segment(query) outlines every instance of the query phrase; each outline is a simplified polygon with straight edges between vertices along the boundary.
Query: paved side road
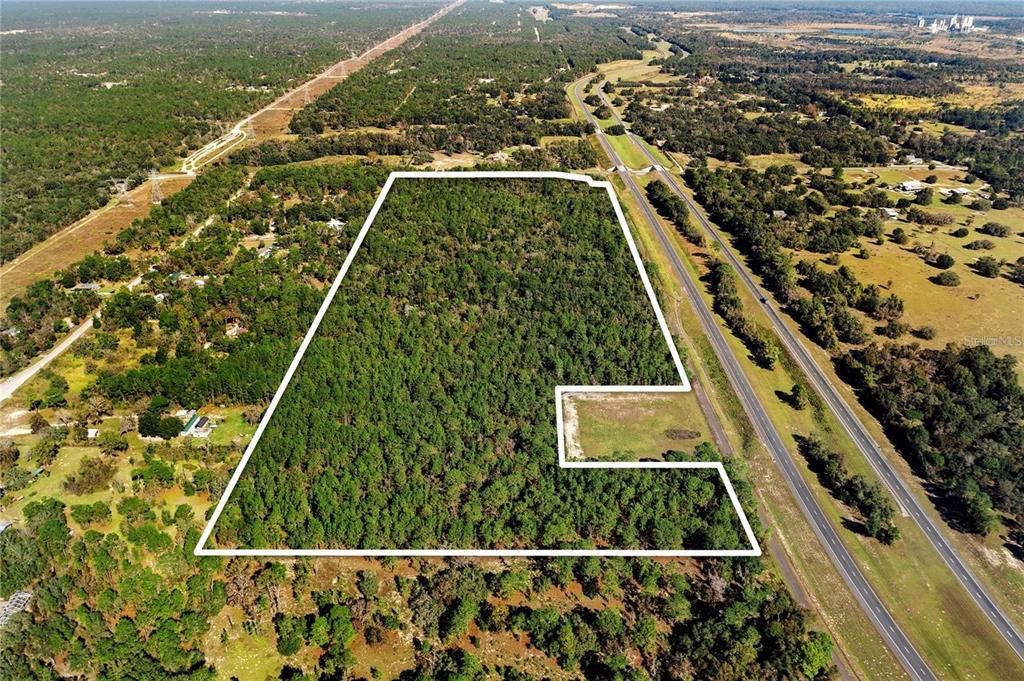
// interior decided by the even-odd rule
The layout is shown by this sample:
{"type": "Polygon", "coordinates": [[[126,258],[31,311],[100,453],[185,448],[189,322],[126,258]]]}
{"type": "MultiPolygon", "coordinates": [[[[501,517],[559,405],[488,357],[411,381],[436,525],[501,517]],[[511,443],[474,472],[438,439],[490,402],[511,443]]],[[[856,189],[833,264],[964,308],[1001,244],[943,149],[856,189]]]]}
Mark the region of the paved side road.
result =
{"type": "MultiPolygon", "coordinates": [[[[825,401],[856,445],[891,493],[899,506],[921,529],[946,565],[1010,646],[1020,659],[1024,660],[1024,638],[982,585],[886,456],[835,385],[772,305],[764,305],[764,309],[787,351],[793,356],[815,390],[825,401]]],[[[672,191],[686,202],[691,213],[719,245],[723,253],[743,283],[758,300],[769,299],[760,289],[746,265],[682,189],[681,182],[676,176],[660,166],[658,160],[635,134],[626,132],[632,142],[643,152],[672,191]]],[[[615,118],[617,123],[623,123],[602,90],[600,96],[615,118]]]]}
{"type": "Polygon", "coordinates": [[[75,328],[62,340],[48,351],[35,360],[32,364],[0,382],[0,403],[10,398],[16,390],[33,378],[36,374],[65,351],[88,331],[92,324],[91,317],[75,328]]]}
{"type": "MultiPolygon", "coordinates": [[[[674,272],[683,285],[706,336],[720,361],[729,380],[761,441],[767,448],[781,470],[801,510],[829,557],[869,619],[911,678],[917,681],[929,681],[936,678],[910,640],[886,608],[844,545],[803,477],[728,345],[711,312],[644,195],[629,172],[619,171],[619,176],[641,209],[645,218],[667,255],[674,272]]],[[[582,80],[574,86],[573,93],[580,107],[585,113],[606,153],[618,169],[625,166],[582,101],[582,80]]]]}

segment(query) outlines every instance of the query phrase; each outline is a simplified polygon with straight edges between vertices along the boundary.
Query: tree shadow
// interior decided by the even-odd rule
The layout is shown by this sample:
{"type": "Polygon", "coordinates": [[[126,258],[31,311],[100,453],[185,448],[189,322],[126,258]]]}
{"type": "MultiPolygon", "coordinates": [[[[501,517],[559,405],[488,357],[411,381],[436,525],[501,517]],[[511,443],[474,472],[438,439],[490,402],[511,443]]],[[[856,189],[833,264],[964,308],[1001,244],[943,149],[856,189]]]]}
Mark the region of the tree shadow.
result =
{"type": "Polygon", "coordinates": [[[842,520],[842,524],[844,528],[856,534],[870,538],[866,525],[860,520],[852,517],[844,516],[842,520]]]}
{"type": "Polygon", "coordinates": [[[963,514],[959,506],[952,497],[940,485],[926,480],[918,476],[923,489],[929,500],[933,504],[943,521],[956,531],[965,534],[972,534],[965,523],[963,514]]]}
{"type": "Polygon", "coordinates": [[[1024,526],[1015,521],[1011,521],[1007,522],[1008,529],[1007,538],[1003,545],[1011,554],[1015,558],[1019,561],[1024,562],[1024,526]]]}

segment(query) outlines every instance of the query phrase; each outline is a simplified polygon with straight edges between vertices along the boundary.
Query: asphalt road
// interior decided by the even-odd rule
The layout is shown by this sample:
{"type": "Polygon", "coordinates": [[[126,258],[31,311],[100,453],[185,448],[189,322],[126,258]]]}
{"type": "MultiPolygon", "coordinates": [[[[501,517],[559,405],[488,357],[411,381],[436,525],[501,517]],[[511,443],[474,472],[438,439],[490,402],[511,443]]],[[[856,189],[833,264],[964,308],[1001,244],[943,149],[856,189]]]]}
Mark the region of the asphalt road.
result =
{"type": "MultiPolygon", "coordinates": [[[[766,304],[763,308],[770,320],[773,328],[787,350],[795,359],[815,390],[827,404],[890,492],[902,511],[918,525],[956,578],[1019,657],[1024,661],[1024,638],[978,580],[891,463],[831,380],[773,306],[766,304]]],[[[723,253],[744,284],[756,299],[771,300],[770,296],[761,290],[746,266],[684,191],[676,176],[661,167],[657,159],[635,134],[627,133],[631,141],[641,150],[673,192],[686,202],[692,214],[719,245],[723,253]]],[[[600,95],[618,123],[623,123],[602,91],[600,95]]]]}
{"type": "MultiPolygon", "coordinates": [[[[93,325],[93,316],[90,316],[76,327],[63,339],[48,351],[41,355],[31,364],[0,382],[0,402],[10,398],[16,391],[63,353],[75,342],[91,329],[93,325]]],[[[143,276],[139,275],[132,279],[127,285],[130,291],[141,282],[143,276]]],[[[95,317],[99,314],[97,310],[95,317]]]]}
{"type": "Polygon", "coordinates": [[[28,366],[0,382],[0,402],[10,398],[16,390],[33,378],[37,373],[48,365],[65,351],[91,328],[93,322],[91,316],[72,331],[62,340],[28,366]]]}
{"type": "Polygon", "coordinates": [[[716,323],[713,315],[641,190],[582,101],[582,80],[574,86],[574,96],[593,127],[602,146],[616,168],[620,177],[634,198],[669,259],[672,269],[682,284],[705,333],[760,440],[768,449],[782,472],[800,508],[831,560],[874,626],[911,678],[919,681],[936,679],[924,660],[883,604],[840,539],[796,465],[716,323]]]}

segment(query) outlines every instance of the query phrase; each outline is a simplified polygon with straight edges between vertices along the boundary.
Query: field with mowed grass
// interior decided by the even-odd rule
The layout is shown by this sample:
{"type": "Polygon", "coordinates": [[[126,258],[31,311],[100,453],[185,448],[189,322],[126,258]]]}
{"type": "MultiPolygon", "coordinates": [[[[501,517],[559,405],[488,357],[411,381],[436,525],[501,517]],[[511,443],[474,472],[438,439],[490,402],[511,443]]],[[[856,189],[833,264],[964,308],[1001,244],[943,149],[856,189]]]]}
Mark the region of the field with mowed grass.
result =
{"type": "Polygon", "coordinates": [[[623,460],[662,459],[668,450],[692,452],[695,446],[710,439],[710,429],[693,393],[586,393],[564,396],[563,409],[566,405],[576,414],[575,433],[566,432],[566,436],[579,448],[571,447],[566,456],[576,455],[586,459],[623,460]]]}

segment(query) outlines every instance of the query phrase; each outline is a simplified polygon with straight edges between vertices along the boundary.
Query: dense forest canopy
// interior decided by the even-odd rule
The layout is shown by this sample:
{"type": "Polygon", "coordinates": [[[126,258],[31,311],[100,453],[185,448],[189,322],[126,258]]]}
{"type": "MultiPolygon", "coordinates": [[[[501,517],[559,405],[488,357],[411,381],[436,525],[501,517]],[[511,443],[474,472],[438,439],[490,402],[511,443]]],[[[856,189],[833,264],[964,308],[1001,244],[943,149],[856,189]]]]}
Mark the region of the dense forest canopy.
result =
{"type": "MultiPolygon", "coordinates": [[[[871,97],[955,97],[988,75],[1019,82],[1020,64],[809,34],[784,51],[703,31],[669,29],[680,6],[656,2],[649,17],[575,17],[576,9],[550,8],[550,22],[532,19],[523,5],[478,2],[467,5],[306,108],[294,121],[293,136],[246,148],[120,234],[112,244],[19,295],[5,313],[0,372],[19,367],[99,309],[96,327],[30,389],[31,435],[0,443],[0,476],[9,496],[31,495],[16,525],[0,534],[0,596],[32,590],[31,609],[13,617],[0,640],[0,677],[262,678],[264,670],[237,666],[256,649],[271,659],[264,675],[295,679],[389,676],[367,661],[401,652],[390,677],[442,680],[830,678],[832,641],[812,625],[765,560],[686,561],[602,560],[366,562],[197,559],[190,550],[389,171],[388,165],[471,162],[526,169],[589,169],[601,163],[586,125],[574,120],[563,89],[604,61],[639,57],[653,30],[673,46],[658,80],[605,87],[633,129],[664,148],[696,156],[685,181],[809,336],[827,349],[918,471],[956,503],[961,528],[980,533],[1021,512],[1021,394],[1012,362],[983,348],[867,344],[873,335],[908,334],[900,297],[859,279],[842,255],[884,238],[883,208],[917,221],[931,212],[821,166],[885,163],[908,152],[967,165],[999,194],[988,203],[997,214],[1020,197],[1020,101],[958,102],[919,116],[871,103],[871,97]],[[179,437],[181,408],[231,413],[239,433],[228,445],[179,437]],[[749,155],[787,152],[789,165],[738,167],[749,155]],[[492,651],[515,640],[516,664],[496,663],[492,651]],[[102,296],[74,285],[102,281],[102,296]],[[132,291],[117,288],[137,274],[143,277],[132,291]]],[[[563,382],[661,382],[675,379],[612,216],[583,186],[442,189],[426,185],[392,198],[334,306],[292,387],[217,528],[221,545],[539,545],[734,546],[742,537],[716,478],[692,474],[557,471],[552,385],[563,382]],[[281,444],[297,431],[302,445],[281,444]]],[[[426,15],[434,6],[386,4],[364,11],[303,2],[217,5],[218,15],[192,4],[117,4],[102,9],[115,30],[110,44],[78,7],[5,6],[5,29],[33,28],[22,16],[54,11],[52,31],[4,36],[4,174],[24,195],[5,200],[4,247],[22,248],[60,222],[106,197],[110,174],[134,174],[192,148],[302,74],[426,15]],[[32,129],[25,112],[9,110],[15,86],[57,98],[53,112],[28,112],[64,131],[38,148],[63,156],[65,165],[16,176],[14,161],[33,151],[7,125],[32,129]],[[139,119],[152,114],[129,97],[142,93],[170,122],[144,137],[132,121],[113,133],[95,122],[106,105],[139,119]],[[177,71],[155,84],[153,71],[170,59],[177,71]],[[140,25],[161,61],[146,61],[140,25]]],[[[854,461],[811,436],[799,448],[818,481],[884,543],[896,540],[894,507],[873,477],[854,472],[854,461]]],[[[713,260],[707,282],[717,312],[764,367],[788,362],[751,313],[729,268],[713,260]]],[[[654,182],[647,196],[690,244],[703,246],[705,234],[664,184],[654,182]]],[[[802,8],[786,13],[744,2],[748,21],[864,20],[865,10],[802,8]]],[[[1013,227],[977,227],[979,248],[1016,237],[1013,227]]],[[[727,464],[745,507],[754,505],[739,462],[727,464]]],[[[731,12],[696,21],[734,21],[731,12]]]]}
{"type": "Polygon", "coordinates": [[[735,513],[712,476],[687,471],[565,470],[557,466],[553,397],[555,384],[676,384],[678,380],[623,235],[604,193],[576,183],[555,180],[405,179],[396,182],[252,456],[215,532],[220,545],[375,548],[401,547],[602,546],[649,548],[730,548],[740,546],[735,513]]]}
{"type": "Polygon", "coordinates": [[[580,135],[583,129],[570,121],[570,108],[564,92],[565,84],[594,69],[599,62],[638,57],[645,41],[612,22],[553,21],[538,25],[540,42],[524,40],[522,32],[497,31],[492,22],[512,23],[517,7],[497,8],[469,4],[423,40],[396,50],[393,57],[381,60],[343,82],[292,119],[291,131],[302,134],[316,134],[328,129],[357,128],[363,126],[402,126],[409,136],[429,148],[454,152],[470,150],[488,154],[516,144],[538,144],[543,135],[580,135]]]}
{"type": "Polygon", "coordinates": [[[189,2],[68,4],[55,13],[51,3],[23,3],[5,5],[3,51],[2,169],[5,187],[0,261],[6,261],[107,201],[113,190],[111,178],[127,178],[136,186],[150,169],[169,167],[180,157],[223,133],[232,123],[351,52],[359,53],[430,14],[440,3],[375,2],[363,9],[308,2],[225,3],[205,8],[189,2]]]}

